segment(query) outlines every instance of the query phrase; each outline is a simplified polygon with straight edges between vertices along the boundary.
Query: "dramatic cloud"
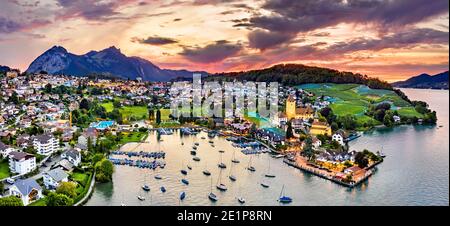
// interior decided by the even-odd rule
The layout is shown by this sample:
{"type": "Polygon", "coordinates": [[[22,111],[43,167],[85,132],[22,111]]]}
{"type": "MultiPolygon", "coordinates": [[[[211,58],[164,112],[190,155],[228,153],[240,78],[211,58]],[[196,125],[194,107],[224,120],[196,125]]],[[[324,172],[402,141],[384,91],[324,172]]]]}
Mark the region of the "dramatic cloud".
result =
{"type": "Polygon", "coordinates": [[[108,20],[110,17],[121,14],[116,11],[119,7],[125,4],[135,2],[134,0],[115,0],[104,2],[105,1],[87,0],[57,0],[59,6],[64,10],[60,13],[60,17],[66,19],[71,18],[75,18],[79,17],[88,20],[108,20]]]}
{"type": "MultiPolygon", "coordinates": [[[[372,25],[382,32],[401,28],[404,26],[411,25],[442,14],[448,11],[448,1],[405,0],[382,1],[376,0],[307,0],[303,1],[287,0],[268,0],[262,7],[272,13],[268,15],[258,15],[251,18],[248,26],[264,29],[273,32],[290,34],[295,33],[306,32],[337,25],[341,23],[372,25]]],[[[250,45],[258,45],[252,43],[250,45]]]]}
{"type": "Polygon", "coordinates": [[[173,44],[177,43],[177,41],[171,38],[155,36],[150,36],[150,37],[143,39],[138,38],[136,37],[132,38],[133,43],[134,42],[137,42],[142,44],[157,45],[164,45],[173,44]]]}
{"type": "Polygon", "coordinates": [[[262,30],[258,30],[251,32],[248,37],[250,43],[250,47],[259,49],[263,50],[276,46],[294,38],[296,34],[285,33],[273,32],[269,32],[262,30]]]}
{"type": "Polygon", "coordinates": [[[183,52],[179,53],[188,60],[192,62],[208,64],[208,63],[212,63],[219,62],[227,58],[235,55],[239,53],[243,48],[241,44],[234,44],[227,41],[221,40],[222,41],[217,41],[204,47],[185,47],[183,52]]]}
{"type": "Polygon", "coordinates": [[[0,33],[2,33],[6,34],[15,32],[20,31],[27,30],[35,28],[46,25],[50,23],[50,21],[44,20],[33,20],[24,22],[20,22],[8,19],[9,18],[0,17],[0,33]]]}

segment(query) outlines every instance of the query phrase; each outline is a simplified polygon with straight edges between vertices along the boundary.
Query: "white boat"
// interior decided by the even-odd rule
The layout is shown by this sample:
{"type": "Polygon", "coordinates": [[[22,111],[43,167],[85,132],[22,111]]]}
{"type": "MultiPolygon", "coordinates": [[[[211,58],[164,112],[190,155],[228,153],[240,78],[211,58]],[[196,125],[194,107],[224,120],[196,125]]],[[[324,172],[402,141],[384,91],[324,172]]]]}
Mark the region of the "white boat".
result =
{"type": "Polygon", "coordinates": [[[218,197],[212,192],[212,177],[211,180],[211,187],[210,185],[211,190],[208,196],[209,199],[214,202],[218,201],[218,197]]]}
{"type": "Polygon", "coordinates": [[[218,179],[217,183],[216,188],[221,191],[226,191],[227,189],[226,185],[222,183],[221,178],[222,170],[220,170],[218,179]]]}
{"type": "Polygon", "coordinates": [[[140,201],[144,201],[145,199],[145,197],[138,195],[137,197],[140,201]]]}
{"type": "Polygon", "coordinates": [[[237,199],[239,203],[243,204],[247,201],[242,197],[238,197],[237,199]]]}

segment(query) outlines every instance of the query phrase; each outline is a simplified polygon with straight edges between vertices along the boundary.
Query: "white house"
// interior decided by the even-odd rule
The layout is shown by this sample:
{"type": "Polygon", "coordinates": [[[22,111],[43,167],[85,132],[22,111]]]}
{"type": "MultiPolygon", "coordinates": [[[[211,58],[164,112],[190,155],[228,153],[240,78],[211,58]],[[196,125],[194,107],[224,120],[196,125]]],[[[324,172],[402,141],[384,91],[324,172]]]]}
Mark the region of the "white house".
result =
{"type": "Polygon", "coordinates": [[[340,145],[344,146],[345,145],[345,141],[347,137],[344,131],[340,130],[337,131],[337,132],[332,135],[332,139],[333,141],[337,141],[340,145]]]}
{"type": "Polygon", "coordinates": [[[66,159],[75,166],[78,166],[81,162],[81,153],[79,151],[72,149],[70,149],[63,153],[61,156],[63,159],[66,159]]]}
{"type": "Polygon", "coordinates": [[[55,168],[43,174],[43,180],[44,184],[47,189],[55,189],[59,186],[60,182],[67,182],[68,180],[69,175],[63,170],[60,168],[55,168]]]}
{"type": "Polygon", "coordinates": [[[21,199],[23,203],[25,206],[43,197],[42,193],[42,189],[39,185],[34,179],[30,178],[23,180],[20,179],[15,182],[9,189],[9,195],[11,196],[15,196],[21,199]]]}
{"type": "Polygon", "coordinates": [[[44,134],[42,135],[38,135],[33,138],[33,145],[38,154],[43,155],[49,155],[57,151],[58,147],[58,142],[56,138],[52,135],[48,134],[44,134]]]}
{"type": "Polygon", "coordinates": [[[14,173],[20,174],[20,175],[28,173],[32,171],[36,168],[36,159],[33,155],[23,152],[22,152],[13,151],[9,153],[9,167],[11,172],[14,173]]]}
{"type": "Polygon", "coordinates": [[[97,130],[94,128],[89,128],[81,134],[78,138],[78,144],[80,144],[86,147],[88,146],[88,140],[89,138],[91,139],[91,143],[94,147],[95,146],[98,134],[97,130]]]}
{"type": "Polygon", "coordinates": [[[314,149],[318,149],[322,144],[322,141],[316,137],[314,136],[312,139],[312,145],[314,149]]]}
{"type": "Polygon", "coordinates": [[[401,117],[396,115],[394,115],[393,118],[395,123],[399,123],[401,121],[401,117]]]}
{"type": "Polygon", "coordinates": [[[15,150],[15,149],[9,146],[10,145],[5,145],[4,143],[0,141],[0,155],[4,158],[8,157],[9,153],[15,150]]]}

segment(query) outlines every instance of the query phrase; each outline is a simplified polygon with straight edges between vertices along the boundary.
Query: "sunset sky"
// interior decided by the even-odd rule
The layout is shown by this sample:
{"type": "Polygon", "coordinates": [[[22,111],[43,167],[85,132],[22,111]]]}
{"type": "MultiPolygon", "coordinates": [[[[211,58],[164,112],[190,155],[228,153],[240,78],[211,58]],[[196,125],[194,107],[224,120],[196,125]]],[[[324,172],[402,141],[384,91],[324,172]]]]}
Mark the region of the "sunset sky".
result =
{"type": "Polygon", "coordinates": [[[147,59],[162,68],[204,70],[209,72],[236,71],[262,68],[281,63],[298,63],[321,66],[360,73],[390,81],[399,80],[422,73],[432,74],[448,70],[449,60],[449,0],[254,0],[101,0],[0,0],[0,64],[25,70],[35,58],[54,45],[59,45],[76,54],[84,54],[91,50],[100,50],[114,45],[128,56],[137,56],[147,59]]]}

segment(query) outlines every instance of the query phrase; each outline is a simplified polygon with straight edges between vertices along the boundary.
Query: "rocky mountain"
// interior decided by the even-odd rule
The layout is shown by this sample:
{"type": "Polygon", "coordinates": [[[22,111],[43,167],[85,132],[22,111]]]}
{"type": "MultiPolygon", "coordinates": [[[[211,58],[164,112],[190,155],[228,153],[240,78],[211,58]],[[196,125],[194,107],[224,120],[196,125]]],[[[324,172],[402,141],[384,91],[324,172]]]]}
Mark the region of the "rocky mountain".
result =
{"type": "Polygon", "coordinates": [[[192,77],[192,73],[197,73],[208,74],[205,72],[193,72],[185,70],[176,70],[162,69],[147,60],[137,57],[129,57],[125,55],[117,48],[113,46],[100,51],[91,51],[83,55],[78,55],[70,53],[64,48],[60,46],[54,46],[35,59],[28,68],[26,72],[33,73],[44,71],[50,74],[62,74],[78,76],[86,76],[90,74],[107,74],[124,79],[135,79],[140,76],[144,81],[169,81],[181,77],[183,78],[192,77]]]}
{"type": "Polygon", "coordinates": [[[448,89],[449,85],[449,72],[447,71],[435,75],[423,74],[416,76],[410,78],[404,81],[396,82],[391,84],[395,87],[406,88],[414,88],[435,89],[448,89]]]}
{"type": "Polygon", "coordinates": [[[2,73],[10,71],[12,69],[7,66],[4,66],[0,65],[0,72],[4,72],[2,73]]]}

